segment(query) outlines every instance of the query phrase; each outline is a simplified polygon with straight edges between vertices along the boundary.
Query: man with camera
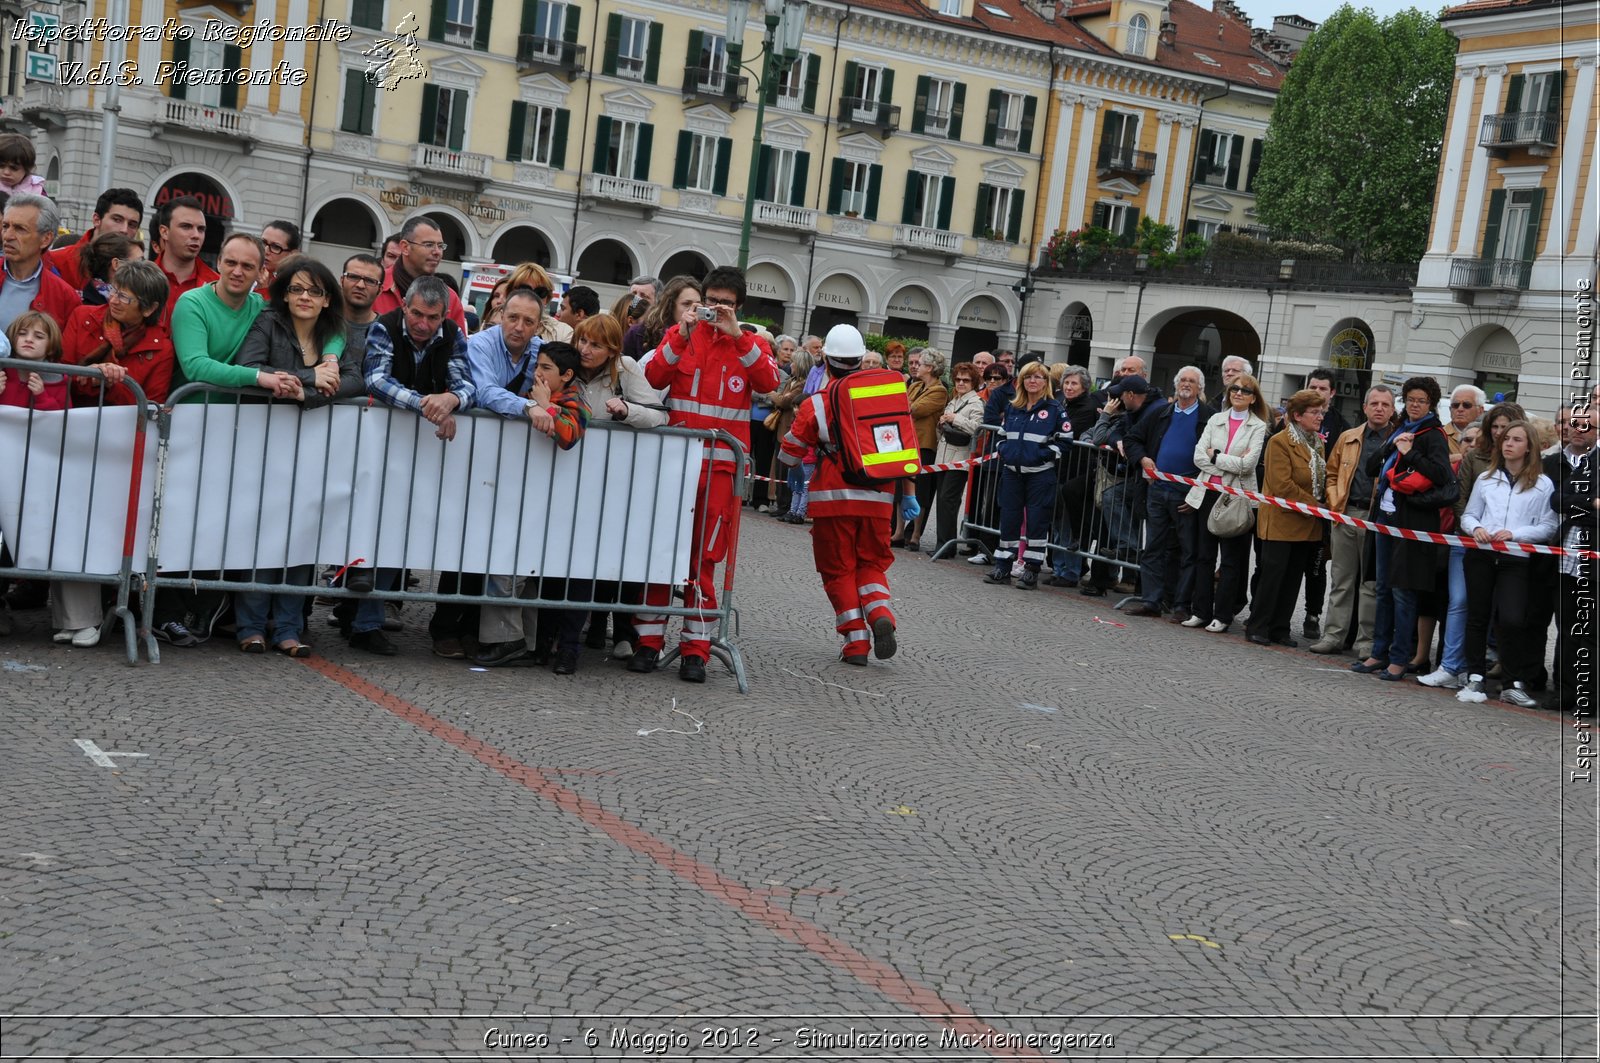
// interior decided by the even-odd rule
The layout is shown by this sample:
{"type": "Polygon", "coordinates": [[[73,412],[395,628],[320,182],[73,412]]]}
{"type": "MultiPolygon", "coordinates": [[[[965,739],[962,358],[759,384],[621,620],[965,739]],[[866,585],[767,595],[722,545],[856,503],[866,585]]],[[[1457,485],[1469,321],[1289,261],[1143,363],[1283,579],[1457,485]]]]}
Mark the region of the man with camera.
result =
{"type": "MultiPolygon", "coordinates": [[[[734,436],[749,452],[751,395],[774,391],[780,382],[776,362],[766,341],[739,328],[738,312],[747,297],[744,273],[731,267],[717,267],[708,274],[703,285],[704,300],[691,321],[673,325],[663,336],[655,354],[643,367],[650,386],[668,391],[669,425],[697,429],[720,429],[734,436]]],[[[691,571],[684,601],[690,609],[702,602],[715,609],[714,579],[716,564],[726,557],[740,502],[733,489],[736,455],[731,449],[716,444],[702,469],[690,551],[691,571]]],[[[637,672],[653,671],[664,643],[665,616],[649,613],[649,607],[668,604],[671,587],[652,585],[647,588],[645,606],[634,620],[639,639],[628,669],[637,672]]],[[[704,683],[713,620],[692,615],[685,618],[681,643],[680,679],[704,683]]]]}

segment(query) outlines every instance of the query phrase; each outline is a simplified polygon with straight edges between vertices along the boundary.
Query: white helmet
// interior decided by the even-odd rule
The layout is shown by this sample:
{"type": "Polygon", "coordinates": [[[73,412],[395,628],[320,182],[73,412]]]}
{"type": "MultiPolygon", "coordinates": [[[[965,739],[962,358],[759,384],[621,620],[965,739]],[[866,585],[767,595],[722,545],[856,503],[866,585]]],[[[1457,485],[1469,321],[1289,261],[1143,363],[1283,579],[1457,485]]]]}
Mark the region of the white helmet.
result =
{"type": "Polygon", "coordinates": [[[829,367],[841,373],[849,373],[859,368],[866,352],[866,348],[861,334],[856,327],[846,324],[832,326],[822,344],[824,359],[829,367]]]}

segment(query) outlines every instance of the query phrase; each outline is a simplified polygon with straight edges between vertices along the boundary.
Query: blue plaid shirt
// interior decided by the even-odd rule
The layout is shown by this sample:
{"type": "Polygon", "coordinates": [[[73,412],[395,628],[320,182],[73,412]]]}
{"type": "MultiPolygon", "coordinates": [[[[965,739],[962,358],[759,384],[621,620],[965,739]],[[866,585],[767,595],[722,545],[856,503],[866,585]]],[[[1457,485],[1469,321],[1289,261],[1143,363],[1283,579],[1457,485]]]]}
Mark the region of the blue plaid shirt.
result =
{"type": "MultiPolygon", "coordinates": [[[[368,332],[367,351],[364,363],[364,375],[368,392],[386,405],[420,412],[423,395],[399,383],[393,376],[391,370],[395,354],[393,341],[381,321],[375,321],[368,332]]],[[[447,364],[448,390],[458,398],[460,411],[472,408],[476,392],[470,373],[466,334],[457,328],[455,343],[447,364]]],[[[444,327],[442,323],[440,328],[424,347],[414,347],[412,354],[415,364],[421,362],[428,348],[443,340],[444,327]]]]}

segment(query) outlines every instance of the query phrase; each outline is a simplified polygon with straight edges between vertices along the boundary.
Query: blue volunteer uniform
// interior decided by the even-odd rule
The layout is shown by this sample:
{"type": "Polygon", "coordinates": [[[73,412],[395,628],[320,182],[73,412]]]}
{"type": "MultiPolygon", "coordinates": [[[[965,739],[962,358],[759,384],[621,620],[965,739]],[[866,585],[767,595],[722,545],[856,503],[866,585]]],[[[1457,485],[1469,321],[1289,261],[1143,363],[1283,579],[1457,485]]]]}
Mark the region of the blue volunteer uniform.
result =
{"type": "Polygon", "coordinates": [[[1042,399],[1026,407],[1005,405],[998,461],[1002,468],[999,488],[1000,514],[1000,542],[995,557],[997,574],[1008,571],[1020,544],[1025,512],[1028,544],[1022,558],[1030,573],[1037,573],[1044,560],[1056,487],[1056,469],[1061,453],[1061,441],[1071,438],[1071,427],[1061,403],[1053,399],[1042,399]]]}

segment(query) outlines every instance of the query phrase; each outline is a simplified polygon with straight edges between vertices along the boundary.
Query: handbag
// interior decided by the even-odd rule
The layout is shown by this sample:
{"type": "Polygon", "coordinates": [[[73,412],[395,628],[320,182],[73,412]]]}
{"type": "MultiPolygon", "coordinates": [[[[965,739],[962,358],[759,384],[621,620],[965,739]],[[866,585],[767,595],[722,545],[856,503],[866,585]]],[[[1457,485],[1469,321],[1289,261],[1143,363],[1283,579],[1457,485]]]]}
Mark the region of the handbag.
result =
{"type": "Polygon", "coordinates": [[[763,419],[762,423],[763,427],[769,431],[775,431],[780,419],[780,411],[775,409],[763,419]]]}
{"type": "Polygon", "coordinates": [[[1255,503],[1243,496],[1223,494],[1214,505],[1207,518],[1207,530],[1215,537],[1221,539],[1237,537],[1253,529],[1256,523],[1255,503]]]}
{"type": "Polygon", "coordinates": [[[941,434],[946,443],[955,447],[965,447],[971,445],[973,441],[973,433],[959,430],[949,423],[940,427],[941,434]]]}

